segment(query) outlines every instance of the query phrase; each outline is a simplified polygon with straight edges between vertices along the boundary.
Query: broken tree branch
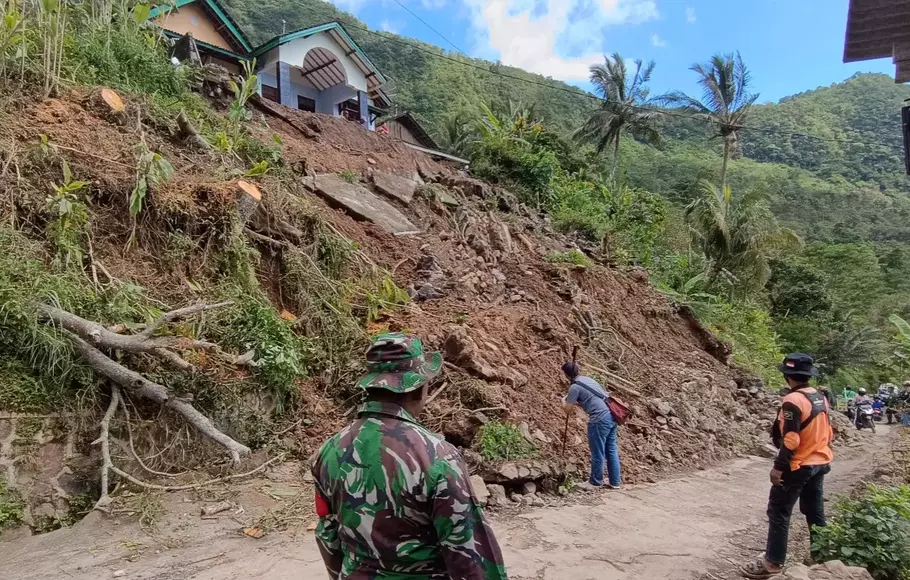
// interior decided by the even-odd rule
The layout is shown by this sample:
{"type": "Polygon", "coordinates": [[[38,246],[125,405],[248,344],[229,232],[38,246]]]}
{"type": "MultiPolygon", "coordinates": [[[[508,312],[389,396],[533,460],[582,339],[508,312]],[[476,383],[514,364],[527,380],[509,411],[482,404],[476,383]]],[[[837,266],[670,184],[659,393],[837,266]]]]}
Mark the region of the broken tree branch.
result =
{"type": "Polygon", "coordinates": [[[41,304],[37,306],[38,311],[54,323],[86,341],[100,348],[138,353],[146,353],[185,371],[192,370],[193,366],[176,353],[169,350],[198,349],[220,351],[218,344],[176,336],[153,336],[154,332],[164,325],[197,313],[229,305],[233,302],[223,302],[212,305],[202,303],[168,312],[152,323],[139,333],[134,335],[120,334],[94,322],[82,318],[69,312],[49,305],[41,304]]]}
{"type": "Polygon", "coordinates": [[[586,361],[586,366],[595,371],[599,372],[607,378],[612,386],[630,395],[638,397],[642,397],[643,395],[632,387],[635,385],[626,379],[607,370],[587,362],[586,361]]]}
{"type": "Polygon", "coordinates": [[[159,404],[176,412],[201,433],[226,448],[230,454],[235,464],[239,464],[241,456],[249,455],[250,449],[225,434],[216,428],[209,418],[202,414],[190,404],[180,398],[172,398],[165,387],[149,380],[140,374],[118,363],[71,331],[64,330],[82,357],[93,369],[129,391],[159,404]]]}
{"type": "Polygon", "coordinates": [[[263,463],[257,467],[249,471],[243,473],[230,475],[194,484],[190,484],[174,486],[164,486],[145,482],[133,476],[114,466],[110,467],[113,472],[134,484],[140,487],[161,491],[183,491],[192,489],[196,489],[217,483],[235,480],[253,475],[263,470],[270,465],[284,458],[282,454],[263,463]]]}
{"type": "Polygon", "coordinates": [[[110,423],[120,403],[120,388],[115,384],[111,384],[111,400],[100,425],[101,431],[99,438],[92,444],[101,443],[102,460],[101,475],[101,495],[93,508],[102,511],[106,511],[112,500],[109,495],[109,475],[110,471],[113,467],[110,451],[110,423]]]}

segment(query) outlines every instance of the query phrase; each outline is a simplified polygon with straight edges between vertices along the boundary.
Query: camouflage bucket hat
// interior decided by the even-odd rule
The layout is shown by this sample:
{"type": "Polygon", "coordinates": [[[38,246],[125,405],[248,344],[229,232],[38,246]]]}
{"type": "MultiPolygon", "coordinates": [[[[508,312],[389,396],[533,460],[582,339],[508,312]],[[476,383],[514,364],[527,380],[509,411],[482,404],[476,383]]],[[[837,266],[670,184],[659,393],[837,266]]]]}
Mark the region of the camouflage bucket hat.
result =
{"type": "Polygon", "coordinates": [[[369,373],[362,377],[357,384],[363,389],[385,389],[398,393],[404,393],[416,390],[439,374],[442,364],[442,355],[438,352],[425,352],[422,341],[414,335],[399,333],[384,333],[375,337],[366,354],[369,373]]]}

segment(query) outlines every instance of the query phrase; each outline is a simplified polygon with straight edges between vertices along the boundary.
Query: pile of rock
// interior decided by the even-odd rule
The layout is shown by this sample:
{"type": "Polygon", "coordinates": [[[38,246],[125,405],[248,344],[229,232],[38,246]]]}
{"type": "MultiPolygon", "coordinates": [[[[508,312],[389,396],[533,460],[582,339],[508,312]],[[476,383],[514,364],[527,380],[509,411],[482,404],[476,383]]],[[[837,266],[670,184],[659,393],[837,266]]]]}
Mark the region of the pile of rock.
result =
{"type": "Polygon", "coordinates": [[[869,572],[863,568],[847,566],[839,560],[835,560],[822,564],[809,567],[800,564],[787,567],[783,574],[775,576],[771,580],[874,580],[869,572]]]}

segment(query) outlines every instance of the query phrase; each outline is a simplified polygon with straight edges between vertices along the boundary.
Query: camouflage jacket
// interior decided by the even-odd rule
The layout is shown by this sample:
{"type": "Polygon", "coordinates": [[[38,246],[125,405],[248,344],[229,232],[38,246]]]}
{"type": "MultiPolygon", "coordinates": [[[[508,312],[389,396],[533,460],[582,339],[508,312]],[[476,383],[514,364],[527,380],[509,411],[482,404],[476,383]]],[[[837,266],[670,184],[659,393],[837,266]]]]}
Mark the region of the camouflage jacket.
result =
{"type": "Polygon", "coordinates": [[[499,546],[471,490],[466,465],[456,449],[441,437],[425,429],[404,408],[386,403],[368,402],[361,407],[357,420],[327,441],[316,456],[312,469],[316,485],[316,506],[319,517],[316,538],[332,580],[362,580],[385,579],[408,580],[498,580],[507,578],[499,546]]]}

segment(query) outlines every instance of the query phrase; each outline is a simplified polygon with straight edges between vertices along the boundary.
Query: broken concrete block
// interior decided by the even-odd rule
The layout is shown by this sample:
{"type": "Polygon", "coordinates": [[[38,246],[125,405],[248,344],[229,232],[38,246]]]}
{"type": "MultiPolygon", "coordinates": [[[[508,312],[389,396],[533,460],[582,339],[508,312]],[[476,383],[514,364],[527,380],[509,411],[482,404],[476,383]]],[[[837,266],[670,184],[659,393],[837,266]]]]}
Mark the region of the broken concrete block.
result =
{"type": "Polygon", "coordinates": [[[356,218],[374,223],[389,233],[397,233],[412,232],[418,229],[407,217],[389,203],[379,197],[357,183],[349,183],[336,174],[324,174],[316,177],[315,186],[317,193],[323,197],[331,204],[342,208],[356,218]]]}
{"type": "Polygon", "coordinates": [[[487,505],[491,494],[487,486],[483,480],[483,478],[478,475],[474,475],[470,477],[470,485],[476,499],[481,506],[487,505]]]}
{"type": "Polygon", "coordinates": [[[414,181],[394,174],[382,172],[373,172],[372,179],[374,185],[379,192],[385,195],[407,204],[411,202],[418,184],[414,181]]]}

